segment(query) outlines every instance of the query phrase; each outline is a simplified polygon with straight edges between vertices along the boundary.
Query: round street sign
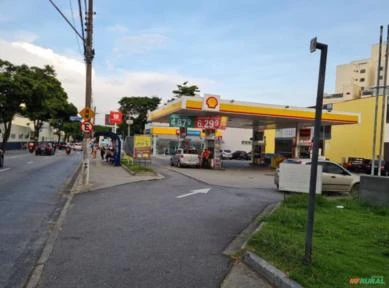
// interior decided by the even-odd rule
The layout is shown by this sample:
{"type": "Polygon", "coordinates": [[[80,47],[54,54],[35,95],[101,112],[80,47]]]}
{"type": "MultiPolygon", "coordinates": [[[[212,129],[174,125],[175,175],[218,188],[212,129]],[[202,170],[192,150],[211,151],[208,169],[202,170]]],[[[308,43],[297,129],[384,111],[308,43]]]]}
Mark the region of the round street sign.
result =
{"type": "Polygon", "coordinates": [[[82,132],[87,133],[88,133],[92,132],[93,128],[93,124],[91,122],[85,121],[81,123],[81,128],[82,132]]]}

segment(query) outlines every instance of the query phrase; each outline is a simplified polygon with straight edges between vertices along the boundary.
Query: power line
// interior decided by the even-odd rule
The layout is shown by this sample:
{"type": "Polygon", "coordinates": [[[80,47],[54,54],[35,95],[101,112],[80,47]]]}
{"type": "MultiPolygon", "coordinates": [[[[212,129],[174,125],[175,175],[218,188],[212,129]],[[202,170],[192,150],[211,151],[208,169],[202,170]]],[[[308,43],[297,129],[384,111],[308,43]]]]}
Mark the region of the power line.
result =
{"type": "MultiPolygon", "coordinates": [[[[71,15],[73,26],[75,26],[75,21],[73,11],[72,0],[69,0],[70,9],[71,13],[71,15]]],[[[83,54],[83,52],[81,50],[80,43],[78,37],[76,37],[77,43],[78,48],[80,53],[83,54]]],[[[81,35],[83,36],[85,35],[81,35]]],[[[81,37],[83,38],[85,37],[81,37]]]]}
{"type": "Polygon", "coordinates": [[[67,18],[63,13],[55,4],[52,0],[49,0],[49,1],[53,6],[60,14],[65,20],[73,30],[80,38],[83,42],[84,43],[85,43],[85,39],[82,36],[67,18]]]}
{"type": "MultiPolygon", "coordinates": [[[[81,30],[82,38],[85,39],[84,32],[84,25],[82,13],[82,9],[81,0],[78,0],[79,10],[79,14],[81,26],[81,30]]],[[[84,44],[84,54],[85,52],[85,42],[84,44]]],[[[85,11],[87,11],[86,8],[85,6],[85,11]]]]}

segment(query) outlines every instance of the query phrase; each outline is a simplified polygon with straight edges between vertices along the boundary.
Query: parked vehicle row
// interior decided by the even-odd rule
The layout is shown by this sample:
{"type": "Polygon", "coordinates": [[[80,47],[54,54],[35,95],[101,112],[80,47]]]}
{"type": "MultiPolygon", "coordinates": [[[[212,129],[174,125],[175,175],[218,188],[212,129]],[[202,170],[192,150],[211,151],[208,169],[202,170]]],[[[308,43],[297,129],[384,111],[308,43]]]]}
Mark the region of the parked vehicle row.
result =
{"type": "MultiPolygon", "coordinates": [[[[348,169],[350,171],[358,173],[363,173],[370,174],[371,170],[372,160],[363,158],[355,157],[349,157],[347,162],[343,164],[343,167],[348,169]]],[[[381,175],[389,175],[389,162],[382,161],[381,164],[380,171],[381,169],[381,175]]],[[[378,161],[375,161],[374,166],[374,174],[377,175],[378,173],[378,165],[379,165],[378,161]]]]}

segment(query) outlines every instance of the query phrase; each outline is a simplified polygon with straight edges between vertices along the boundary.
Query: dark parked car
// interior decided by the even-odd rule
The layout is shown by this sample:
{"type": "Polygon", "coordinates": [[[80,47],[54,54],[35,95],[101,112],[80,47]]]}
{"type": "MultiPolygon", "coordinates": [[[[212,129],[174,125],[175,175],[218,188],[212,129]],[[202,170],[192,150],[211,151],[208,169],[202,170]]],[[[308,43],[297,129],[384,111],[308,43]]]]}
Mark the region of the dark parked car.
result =
{"type": "Polygon", "coordinates": [[[40,143],[37,147],[35,153],[37,155],[54,155],[55,153],[55,149],[51,143],[40,143]]]}
{"type": "Polygon", "coordinates": [[[0,147],[0,167],[1,169],[4,165],[4,152],[0,147]]]}
{"type": "MultiPolygon", "coordinates": [[[[389,176],[389,162],[385,162],[384,159],[381,163],[381,168],[380,166],[381,171],[381,175],[389,176]]],[[[372,173],[371,172],[371,160],[368,160],[368,163],[366,164],[365,171],[362,171],[368,174],[372,173]]],[[[377,175],[378,175],[378,160],[374,161],[374,174],[377,175]]]]}
{"type": "Polygon", "coordinates": [[[67,144],[68,143],[62,142],[56,144],[56,148],[60,150],[64,150],[66,148],[67,144]]]}
{"type": "Polygon", "coordinates": [[[250,159],[247,152],[238,150],[239,151],[235,151],[232,155],[232,159],[241,160],[248,160],[250,159]]]}
{"type": "Polygon", "coordinates": [[[349,157],[348,160],[343,166],[347,169],[352,172],[363,173],[367,173],[367,170],[371,168],[371,160],[362,158],[354,157],[349,157]]]}

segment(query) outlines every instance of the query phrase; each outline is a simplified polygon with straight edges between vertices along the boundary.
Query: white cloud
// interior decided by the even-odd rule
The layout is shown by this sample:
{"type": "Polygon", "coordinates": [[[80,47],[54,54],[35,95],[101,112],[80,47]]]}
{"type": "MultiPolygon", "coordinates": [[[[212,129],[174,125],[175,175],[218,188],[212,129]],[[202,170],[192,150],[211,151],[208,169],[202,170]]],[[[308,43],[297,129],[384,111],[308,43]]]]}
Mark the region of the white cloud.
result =
{"type": "MultiPolygon", "coordinates": [[[[107,74],[94,71],[93,84],[93,97],[98,113],[97,117],[98,124],[103,124],[104,119],[103,115],[112,110],[117,110],[119,105],[118,102],[123,96],[156,96],[161,97],[163,101],[169,99],[172,95],[171,91],[176,88],[177,84],[187,80],[209,91],[212,91],[213,82],[205,79],[194,78],[172,73],[160,73],[149,71],[111,71],[107,74]]],[[[0,40],[0,54],[2,59],[7,60],[17,65],[24,64],[41,67],[48,64],[54,66],[58,77],[66,91],[69,97],[69,101],[73,103],[80,109],[84,106],[85,100],[85,64],[80,60],[67,56],[61,55],[50,49],[44,48],[30,43],[20,42],[8,42],[0,40]]]]}
{"type": "Polygon", "coordinates": [[[161,46],[169,39],[165,36],[160,34],[140,34],[142,35],[128,36],[124,36],[120,38],[117,42],[113,51],[116,54],[122,55],[125,54],[143,54],[151,50],[161,46]]]}
{"type": "Polygon", "coordinates": [[[107,30],[114,33],[122,34],[128,32],[128,28],[125,26],[118,24],[115,25],[107,27],[107,30]]]}
{"type": "Polygon", "coordinates": [[[10,41],[17,42],[21,41],[22,42],[32,43],[36,41],[39,37],[38,35],[32,32],[20,30],[11,30],[13,31],[7,30],[0,30],[0,38],[6,39],[10,41]]]}

